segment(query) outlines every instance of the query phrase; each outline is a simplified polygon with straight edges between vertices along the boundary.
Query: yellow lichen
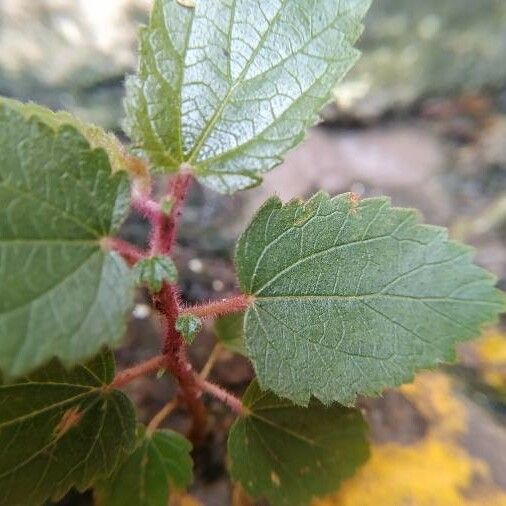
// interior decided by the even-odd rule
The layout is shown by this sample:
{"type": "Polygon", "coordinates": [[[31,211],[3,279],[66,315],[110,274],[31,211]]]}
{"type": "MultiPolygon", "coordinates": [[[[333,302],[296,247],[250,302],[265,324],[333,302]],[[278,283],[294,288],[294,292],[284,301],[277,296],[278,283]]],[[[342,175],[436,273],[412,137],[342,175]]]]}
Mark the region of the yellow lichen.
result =
{"type": "Polygon", "coordinates": [[[488,464],[484,461],[470,455],[460,444],[460,437],[467,429],[468,416],[465,404],[460,399],[451,379],[443,373],[434,372],[419,375],[414,383],[401,388],[401,392],[410,400],[426,419],[429,427],[425,436],[413,445],[405,446],[396,443],[372,444],[370,460],[333,495],[313,502],[313,506],[506,506],[506,493],[498,489],[493,480],[488,464]]]}
{"type": "Polygon", "coordinates": [[[467,424],[467,412],[464,405],[455,395],[453,390],[454,386],[451,378],[445,374],[434,372],[419,375],[413,383],[405,385],[399,390],[415,405],[417,409],[430,423],[431,433],[441,435],[459,434],[466,430],[467,424]]]}
{"type": "Polygon", "coordinates": [[[506,336],[497,329],[486,334],[481,340],[476,343],[476,349],[481,363],[502,366],[506,366],[506,336]]]}
{"type": "Polygon", "coordinates": [[[471,482],[475,475],[486,475],[486,469],[480,462],[470,458],[465,452],[451,443],[429,438],[414,445],[405,447],[395,444],[380,445],[373,448],[370,460],[353,478],[345,482],[336,495],[324,500],[315,502],[313,506],[402,506],[406,505],[421,506],[460,506],[475,504],[464,502],[462,492],[471,482]]]}
{"type": "Polygon", "coordinates": [[[506,392],[506,336],[498,330],[494,330],[489,332],[479,341],[475,345],[474,349],[478,359],[477,368],[484,382],[490,386],[502,392],[506,392]]]}

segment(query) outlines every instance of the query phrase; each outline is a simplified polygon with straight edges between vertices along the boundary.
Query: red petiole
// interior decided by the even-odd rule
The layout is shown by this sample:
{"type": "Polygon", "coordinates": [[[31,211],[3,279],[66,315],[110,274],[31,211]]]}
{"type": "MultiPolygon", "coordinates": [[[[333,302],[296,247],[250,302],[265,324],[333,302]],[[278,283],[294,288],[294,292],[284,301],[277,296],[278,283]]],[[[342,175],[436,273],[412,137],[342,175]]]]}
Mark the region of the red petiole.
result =
{"type": "Polygon", "coordinates": [[[184,308],[181,311],[181,315],[190,314],[203,319],[241,312],[246,310],[250,305],[252,301],[252,297],[248,295],[242,294],[237,296],[210,303],[184,308]]]}

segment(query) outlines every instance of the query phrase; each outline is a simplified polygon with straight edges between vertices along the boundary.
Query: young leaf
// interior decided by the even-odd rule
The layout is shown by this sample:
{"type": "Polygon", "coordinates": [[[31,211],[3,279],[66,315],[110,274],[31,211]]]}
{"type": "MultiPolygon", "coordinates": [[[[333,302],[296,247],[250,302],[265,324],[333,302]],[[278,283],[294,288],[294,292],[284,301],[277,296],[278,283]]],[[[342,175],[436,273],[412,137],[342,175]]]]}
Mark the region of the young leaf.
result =
{"type": "Polygon", "coordinates": [[[301,141],[307,128],[312,125],[334,86],[352,66],[359,56],[353,45],[362,31],[361,19],[369,7],[370,0],[226,0],[196,0],[194,9],[185,8],[175,0],[155,0],[149,26],[141,31],[140,62],[138,74],[127,81],[127,98],[125,104],[127,115],[126,129],[133,140],[136,152],[149,158],[155,168],[165,171],[178,171],[182,164],[191,165],[201,182],[220,192],[229,193],[256,185],[261,181],[260,175],[280,163],[282,155],[301,141]]]}
{"type": "Polygon", "coordinates": [[[122,458],[133,449],[135,442],[135,413],[129,400],[120,392],[104,388],[112,381],[114,374],[114,361],[111,352],[105,352],[88,363],[67,372],[57,360],[15,384],[0,386],[0,475],[1,505],[39,505],[50,499],[57,501],[73,487],[83,492],[97,480],[112,473],[122,458]]]}
{"type": "Polygon", "coordinates": [[[182,436],[172,431],[166,430],[156,432],[152,435],[145,434],[137,448],[110,478],[101,482],[97,488],[96,493],[99,505],[108,506],[123,506],[131,504],[137,506],[167,506],[171,489],[175,488],[181,490],[186,488],[191,484],[193,477],[192,469],[193,465],[190,454],[191,444],[182,436]]]}
{"type": "Polygon", "coordinates": [[[181,333],[185,340],[188,344],[192,344],[197,334],[202,328],[202,320],[194,315],[189,314],[187,315],[183,315],[178,318],[176,322],[176,330],[181,333]]]}
{"type": "Polygon", "coordinates": [[[267,201],[239,241],[236,257],[241,288],[255,299],[246,314],[245,331],[248,354],[253,361],[261,386],[305,406],[313,394],[323,402],[352,403],[357,394],[372,394],[410,380],[416,369],[432,367],[441,362],[453,359],[455,343],[473,338],[479,333],[480,326],[495,319],[498,313],[505,308],[505,295],[495,289],[493,276],[471,263],[472,249],[448,240],[445,229],[419,224],[414,210],[393,208],[386,198],[368,199],[358,202],[348,194],[332,198],[321,192],[307,202],[293,201],[283,206],[277,197],[267,201]]]}
{"type": "Polygon", "coordinates": [[[237,313],[223,316],[215,320],[214,327],[214,331],[217,338],[224,347],[231,351],[242,355],[246,355],[246,352],[244,338],[244,313],[237,313]]]}
{"type": "MultiPolygon", "coordinates": [[[[116,345],[123,334],[125,312],[131,303],[132,278],[126,265],[117,255],[104,251],[101,246],[102,239],[116,232],[125,215],[129,200],[129,186],[125,172],[112,175],[108,157],[102,149],[92,149],[86,139],[71,126],[62,125],[56,130],[30,115],[33,107],[18,104],[15,111],[0,103],[0,285],[7,296],[0,297],[0,368],[8,379],[21,376],[57,356],[67,366],[92,357],[104,345],[116,345]]],[[[53,119],[49,124],[54,126],[58,123],[53,119]]]]}
{"type": "Polygon", "coordinates": [[[314,400],[307,408],[301,408],[286,400],[276,397],[273,393],[261,391],[255,380],[248,389],[242,401],[250,413],[237,420],[231,429],[228,444],[231,461],[231,474],[253,498],[266,497],[272,505],[306,506],[310,504],[311,499],[335,491],[343,479],[350,477],[368,457],[367,427],[359,411],[339,406],[326,407],[314,400]]]}
{"type": "Polygon", "coordinates": [[[138,282],[141,284],[146,284],[153,293],[156,293],[160,291],[164,282],[173,283],[177,283],[178,274],[177,269],[171,258],[167,256],[160,255],[144,259],[136,264],[136,269],[138,277],[138,282]]]}

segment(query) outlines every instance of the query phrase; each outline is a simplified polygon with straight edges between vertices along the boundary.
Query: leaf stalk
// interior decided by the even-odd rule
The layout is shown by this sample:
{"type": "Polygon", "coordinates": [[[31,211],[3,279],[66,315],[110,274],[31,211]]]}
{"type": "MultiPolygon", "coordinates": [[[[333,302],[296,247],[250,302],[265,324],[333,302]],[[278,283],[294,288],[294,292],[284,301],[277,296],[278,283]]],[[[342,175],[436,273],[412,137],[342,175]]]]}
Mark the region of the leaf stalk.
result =
{"type": "Polygon", "coordinates": [[[159,355],[149,360],[136,365],[136,366],[129,368],[117,374],[113,381],[109,386],[111,388],[120,388],[126,385],[140,377],[144,376],[161,368],[166,363],[166,357],[163,355],[159,355]]]}
{"type": "Polygon", "coordinates": [[[129,266],[133,266],[142,259],[146,257],[146,252],[132,244],[119,238],[115,237],[107,237],[102,240],[102,245],[105,249],[115,251],[126,261],[129,266]]]}
{"type": "Polygon", "coordinates": [[[182,315],[193,315],[202,319],[211,318],[244,311],[252,304],[253,296],[242,294],[237,296],[201,305],[198,305],[191,307],[184,308],[181,312],[182,315]]]}
{"type": "Polygon", "coordinates": [[[242,404],[241,400],[236,397],[232,394],[228,392],[224,389],[198,376],[195,377],[197,385],[203,390],[203,391],[211,395],[223,403],[228,407],[235,413],[241,416],[245,416],[249,414],[249,410],[242,404]]]}

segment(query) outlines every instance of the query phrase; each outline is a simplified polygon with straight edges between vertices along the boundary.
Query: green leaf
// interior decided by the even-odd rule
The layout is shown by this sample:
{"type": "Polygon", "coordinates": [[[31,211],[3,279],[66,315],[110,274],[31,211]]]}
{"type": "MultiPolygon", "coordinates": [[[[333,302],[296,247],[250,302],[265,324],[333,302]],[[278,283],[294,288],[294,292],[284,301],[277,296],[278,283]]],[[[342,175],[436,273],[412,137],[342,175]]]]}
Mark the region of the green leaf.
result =
{"type": "Polygon", "coordinates": [[[244,338],[244,313],[237,313],[223,316],[215,320],[214,327],[214,331],[216,336],[222,345],[227,349],[235,353],[246,355],[246,352],[244,338]]]}
{"type": "Polygon", "coordinates": [[[192,344],[197,334],[202,328],[202,320],[199,318],[191,314],[179,316],[176,322],[176,330],[181,333],[185,340],[188,344],[192,344]]]}
{"type": "Polygon", "coordinates": [[[107,506],[123,506],[131,504],[137,506],[167,506],[171,488],[184,489],[190,485],[193,479],[193,463],[190,455],[191,445],[184,437],[172,431],[165,430],[156,432],[152,435],[146,434],[140,442],[138,447],[110,478],[101,482],[97,488],[98,505],[107,506]]]}
{"type": "Polygon", "coordinates": [[[37,117],[54,130],[58,130],[61,126],[66,125],[72,126],[86,138],[92,148],[101,148],[105,150],[109,157],[113,172],[120,170],[126,170],[125,154],[125,150],[117,138],[96,125],[86,123],[69,113],[65,111],[54,112],[42,106],[32,102],[24,103],[11,99],[0,97],[0,106],[5,105],[10,109],[16,111],[21,114],[27,119],[37,117]]]}
{"type": "Polygon", "coordinates": [[[170,257],[161,255],[144,259],[137,263],[136,268],[139,283],[147,285],[151,292],[158,293],[161,289],[164,282],[172,283],[176,283],[178,278],[178,274],[176,266],[170,257]]]}
{"type": "Polygon", "coordinates": [[[274,505],[304,506],[311,504],[311,499],[335,491],[343,480],[351,476],[368,457],[367,427],[359,411],[339,406],[326,407],[314,400],[307,409],[299,407],[286,400],[276,397],[273,393],[261,391],[255,380],[248,389],[242,401],[250,413],[237,420],[231,429],[228,444],[231,461],[231,474],[254,498],[265,497],[274,505]]]}
{"type": "Polygon", "coordinates": [[[114,361],[111,352],[105,352],[88,363],[67,372],[57,360],[15,384],[0,386],[0,504],[7,506],[36,506],[50,499],[57,501],[73,487],[83,491],[90,487],[96,480],[110,475],[121,461],[134,448],[136,423],[133,406],[125,395],[118,391],[105,388],[114,378],[114,361]]]}
{"type": "Polygon", "coordinates": [[[318,113],[328,99],[332,89],[354,64],[359,56],[353,45],[362,31],[361,19],[369,7],[369,0],[197,0],[193,9],[182,7],[176,0],[155,0],[149,26],[141,31],[140,62],[138,74],[127,81],[127,98],[125,104],[128,118],[125,126],[134,143],[134,150],[151,161],[155,169],[171,172],[179,170],[182,165],[191,165],[200,181],[215,190],[227,193],[257,185],[261,180],[260,176],[280,163],[282,155],[302,141],[306,130],[316,121],[318,113]]]}
{"type": "Polygon", "coordinates": [[[68,366],[94,356],[103,345],[115,345],[122,338],[125,323],[124,315],[132,301],[133,279],[127,266],[118,255],[105,251],[101,246],[104,238],[117,232],[128,208],[129,200],[129,185],[125,172],[112,175],[109,160],[103,149],[92,149],[86,139],[71,126],[64,125],[55,130],[33,117],[29,119],[4,105],[0,105],[0,285],[4,293],[0,300],[0,368],[8,380],[25,374],[56,356],[68,366]]]}
{"type": "Polygon", "coordinates": [[[441,228],[419,224],[416,211],[391,207],[389,200],[384,198],[366,199],[358,203],[350,194],[332,198],[320,192],[308,202],[293,201],[284,206],[277,198],[268,199],[239,241],[236,257],[241,288],[254,299],[245,317],[245,333],[248,353],[254,364],[261,386],[301,404],[307,404],[312,394],[323,402],[353,403],[357,394],[373,394],[412,379],[415,370],[434,366],[453,359],[455,343],[476,337],[482,325],[495,319],[506,306],[504,294],[494,288],[494,277],[472,263],[472,249],[447,239],[447,232],[441,228]]]}

